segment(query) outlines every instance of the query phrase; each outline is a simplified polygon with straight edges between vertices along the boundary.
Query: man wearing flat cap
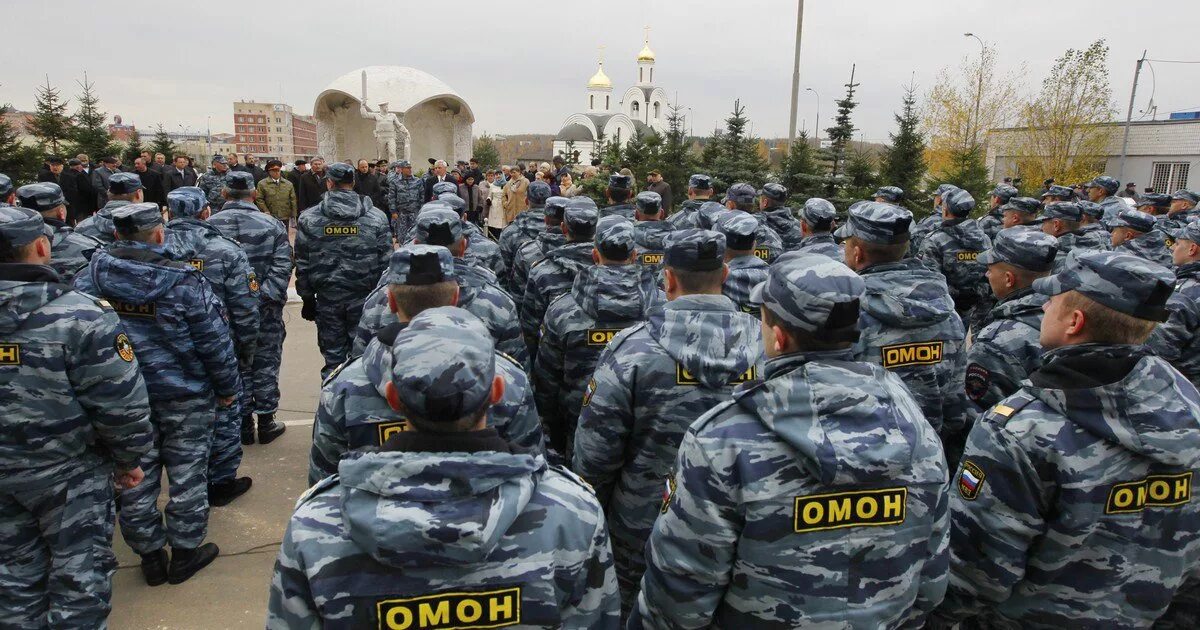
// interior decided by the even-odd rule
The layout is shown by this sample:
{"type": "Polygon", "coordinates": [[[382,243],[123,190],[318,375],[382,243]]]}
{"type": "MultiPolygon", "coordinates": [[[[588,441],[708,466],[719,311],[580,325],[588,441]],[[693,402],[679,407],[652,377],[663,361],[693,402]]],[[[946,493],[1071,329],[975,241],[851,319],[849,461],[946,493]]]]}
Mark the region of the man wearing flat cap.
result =
{"type": "Polygon", "coordinates": [[[1159,229],[1169,235],[1184,228],[1188,224],[1200,218],[1200,213],[1196,207],[1200,200],[1200,193],[1185,189],[1181,189],[1169,195],[1169,206],[1165,217],[1160,217],[1158,221],[1159,229]]]}
{"type": "Polygon", "coordinates": [[[90,216],[77,224],[75,228],[76,232],[94,238],[107,245],[115,240],[113,223],[111,217],[114,210],[122,206],[142,202],[144,198],[144,187],[139,176],[133,173],[114,173],[108,179],[107,201],[100,209],[90,216]]]}
{"type": "Polygon", "coordinates": [[[787,188],[778,183],[766,183],[758,193],[760,210],[759,215],[764,220],[768,227],[779,235],[784,251],[793,251],[799,248],[803,235],[798,221],[791,208],[786,205],[789,193],[787,188]]]}
{"type": "Polygon", "coordinates": [[[881,367],[853,361],[864,281],[844,265],[823,256],[796,252],[783,255],[753,293],[762,310],[761,327],[767,359],[760,377],[693,421],[684,433],[644,555],[648,563],[629,628],[735,628],[804,627],[836,621],[841,625],[867,628],[920,626],[944,593],[948,538],[947,469],[938,437],[901,380],[881,367]]]}
{"type": "Polygon", "coordinates": [[[609,178],[609,184],[606,190],[606,197],[610,205],[600,209],[600,216],[605,217],[615,215],[623,216],[631,221],[635,219],[635,211],[634,206],[630,201],[634,194],[633,177],[614,172],[609,178]]]}
{"type": "Polygon", "coordinates": [[[766,279],[769,265],[754,254],[756,233],[759,226],[754,217],[739,210],[729,210],[720,214],[714,226],[714,231],[723,234],[726,240],[725,260],[729,273],[723,285],[723,294],[735,303],[740,310],[753,316],[759,316],[758,307],[751,302],[750,295],[754,287],[766,279]]]}
{"type": "Polygon", "coordinates": [[[226,186],[226,178],[230,172],[243,172],[241,171],[231,171],[230,166],[225,156],[217,154],[213,156],[209,170],[199,177],[196,186],[203,190],[211,208],[214,213],[220,211],[225,201],[222,195],[222,191],[226,186]]]}
{"type": "MultiPolygon", "coordinates": [[[[1113,220],[1120,211],[1129,207],[1118,195],[1121,182],[1109,176],[1099,176],[1084,185],[1088,200],[1101,205],[1104,210],[1102,219],[1106,222],[1113,220]]],[[[1136,198],[1136,193],[1129,195],[1136,198]]]]}
{"type": "MultiPolygon", "coordinates": [[[[1171,252],[1166,241],[1166,235],[1156,228],[1157,224],[1155,216],[1139,210],[1127,208],[1120,211],[1108,224],[1111,230],[1113,251],[1128,253],[1169,268],[1173,265],[1171,252]]],[[[1148,203],[1143,199],[1150,195],[1144,195],[1139,204],[1148,203]]]]}
{"type": "Polygon", "coordinates": [[[531,359],[535,361],[540,329],[544,316],[552,301],[570,290],[575,280],[584,269],[595,264],[592,254],[594,248],[593,241],[598,220],[598,211],[589,198],[575,198],[567,204],[563,214],[561,229],[566,238],[565,244],[549,252],[546,257],[531,266],[519,310],[521,326],[531,359]]]}
{"type": "Polygon", "coordinates": [[[667,221],[674,230],[700,227],[695,212],[706,202],[710,201],[714,192],[711,176],[704,174],[692,174],[689,179],[687,193],[688,199],[681,204],[679,212],[669,215],[667,221]]]}
{"type": "Polygon", "coordinates": [[[68,212],[65,197],[62,190],[56,183],[39,183],[23,186],[16,191],[16,198],[20,206],[33,210],[41,215],[47,227],[52,233],[52,252],[50,265],[59,275],[64,283],[70,283],[77,272],[86,267],[94,252],[105,245],[101,241],[74,231],[66,222],[68,212]]]}
{"type": "Polygon", "coordinates": [[[1003,228],[1002,208],[1011,199],[1019,195],[1019,191],[1014,186],[1005,183],[996,186],[989,194],[989,208],[987,214],[978,219],[978,224],[988,237],[994,239],[996,234],[1003,228]]]}
{"type": "Polygon", "coordinates": [[[1193,222],[1174,232],[1172,252],[1176,278],[1175,289],[1168,304],[1171,313],[1168,320],[1156,328],[1145,345],[1159,356],[1167,360],[1194,384],[1200,386],[1200,345],[1197,341],[1197,336],[1200,332],[1200,223],[1193,222]]]}
{"type": "Polygon", "coordinates": [[[844,252],[842,246],[838,244],[832,233],[835,226],[836,210],[832,203],[824,199],[814,197],[807,200],[799,211],[799,220],[802,238],[797,251],[824,255],[839,261],[844,261],[844,252]]]}
{"type": "Polygon", "coordinates": [[[968,217],[975,207],[975,201],[968,191],[954,190],[942,195],[943,222],[925,238],[917,255],[926,265],[944,274],[956,310],[968,328],[978,330],[992,304],[991,294],[984,276],[986,268],[976,260],[979,254],[990,247],[990,240],[975,220],[968,217]]]}
{"type": "Polygon", "coordinates": [[[1033,281],[1033,290],[1048,296],[1040,331],[1043,361],[1018,391],[980,416],[972,429],[951,489],[952,532],[949,589],[936,613],[938,625],[979,620],[991,627],[1147,627],[1158,622],[1182,628],[1167,609],[1173,602],[1194,594],[1196,569],[1200,564],[1200,503],[1192,498],[1191,479],[1200,462],[1200,392],[1166,361],[1142,347],[1158,323],[1167,320],[1175,278],[1168,269],[1127,253],[1073,252],[1062,272],[1033,281]]]}

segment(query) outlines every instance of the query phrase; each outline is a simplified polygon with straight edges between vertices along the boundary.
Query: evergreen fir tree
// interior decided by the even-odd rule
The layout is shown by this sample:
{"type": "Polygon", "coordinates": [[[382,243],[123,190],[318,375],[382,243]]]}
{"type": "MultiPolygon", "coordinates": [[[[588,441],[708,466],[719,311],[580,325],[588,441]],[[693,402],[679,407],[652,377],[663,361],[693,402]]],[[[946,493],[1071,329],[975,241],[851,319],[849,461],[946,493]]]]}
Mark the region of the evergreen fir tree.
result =
{"type": "Polygon", "coordinates": [[[856,200],[872,198],[872,194],[878,187],[878,181],[875,171],[874,159],[867,153],[860,150],[851,150],[848,154],[845,170],[847,188],[846,192],[848,197],[856,200]]]}
{"type": "Polygon", "coordinates": [[[140,135],[135,128],[130,134],[130,138],[122,154],[124,164],[132,165],[135,160],[140,157],[140,153],[145,149],[140,142],[140,135]]]}
{"type": "Polygon", "coordinates": [[[647,139],[641,130],[636,130],[633,136],[624,148],[622,154],[623,162],[634,174],[635,180],[650,170],[653,157],[647,143],[647,139]]]}
{"type": "Polygon", "coordinates": [[[74,116],[76,124],[72,134],[72,153],[85,153],[97,160],[105,156],[116,156],[120,151],[113,143],[106,124],[107,114],[100,109],[99,100],[94,90],[94,83],[89,81],[85,72],[83,81],[78,83],[82,91],[77,97],[78,108],[74,116]]]}
{"type": "Polygon", "coordinates": [[[570,140],[565,143],[564,150],[559,153],[564,159],[565,165],[569,167],[577,166],[580,162],[580,152],[576,149],[575,140],[570,140]]]}
{"type": "Polygon", "coordinates": [[[161,123],[155,127],[155,134],[150,146],[150,150],[155,153],[162,153],[166,156],[168,161],[173,160],[174,156],[180,152],[166,131],[161,123]]]}
{"type": "Polygon", "coordinates": [[[975,145],[956,150],[951,154],[951,158],[947,168],[935,176],[939,183],[950,183],[971,193],[980,208],[987,206],[983,202],[991,188],[988,178],[988,174],[983,154],[984,149],[982,145],[975,145]]]}
{"type": "Polygon", "coordinates": [[[850,82],[846,84],[847,90],[845,97],[837,101],[838,111],[834,126],[826,129],[831,145],[827,154],[832,164],[831,175],[835,179],[830,181],[827,192],[831,196],[836,194],[836,180],[844,169],[846,157],[846,149],[856,129],[851,121],[851,114],[858,103],[854,99],[854,93],[859,84],[854,82],[855,67],[852,66],[850,82]]]}
{"type": "Polygon", "coordinates": [[[784,159],[781,166],[782,180],[783,185],[788,188],[790,195],[803,200],[820,195],[825,178],[816,158],[816,150],[808,142],[807,132],[801,130],[784,159]]]}
{"type": "Polygon", "coordinates": [[[712,137],[705,141],[701,150],[700,160],[702,169],[708,174],[712,175],[719,166],[719,162],[723,159],[724,145],[724,131],[719,129],[714,129],[712,137]]]}
{"type": "Polygon", "coordinates": [[[896,114],[897,132],[889,134],[891,143],[881,158],[879,184],[899,187],[906,192],[905,205],[912,209],[926,205],[917,203],[919,189],[924,178],[927,167],[924,155],[926,148],[925,138],[920,131],[920,120],[916,107],[915,85],[906,87],[902,111],[896,114]]]}
{"type": "Polygon", "coordinates": [[[758,152],[758,140],[748,136],[746,128],[750,122],[745,115],[745,107],[740,104],[740,100],[736,100],[731,115],[726,120],[726,128],[723,133],[714,136],[709,142],[719,146],[718,156],[710,168],[710,174],[715,179],[714,186],[719,190],[723,190],[735,183],[744,182],[759,187],[765,180],[769,167],[766,161],[758,152]]]}
{"type": "Polygon", "coordinates": [[[500,158],[499,151],[494,139],[491,135],[486,134],[481,136],[474,141],[472,157],[476,158],[479,162],[481,168],[486,169],[494,169],[500,167],[500,158]]]}
{"type": "Polygon", "coordinates": [[[686,133],[685,120],[683,109],[677,103],[670,105],[666,119],[667,125],[666,135],[660,155],[658,169],[677,197],[682,199],[694,165],[694,161],[686,133]]]}
{"type": "Polygon", "coordinates": [[[2,105],[0,109],[0,172],[10,177],[17,186],[35,181],[37,173],[41,163],[40,153],[36,147],[23,145],[19,140],[17,131],[1,116],[13,108],[9,105],[2,105]]]}
{"type": "Polygon", "coordinates": [[[59,90],[51,85],[47,75],[45,85],[38,88],[35,95],[35,113],[30,126],[30,133],[39,140],[44,150],[50,153],[59,154],[64,150],[73,133],[73,126],[71,118],[66,112],[69,101],[61,100],[59,90]]]}

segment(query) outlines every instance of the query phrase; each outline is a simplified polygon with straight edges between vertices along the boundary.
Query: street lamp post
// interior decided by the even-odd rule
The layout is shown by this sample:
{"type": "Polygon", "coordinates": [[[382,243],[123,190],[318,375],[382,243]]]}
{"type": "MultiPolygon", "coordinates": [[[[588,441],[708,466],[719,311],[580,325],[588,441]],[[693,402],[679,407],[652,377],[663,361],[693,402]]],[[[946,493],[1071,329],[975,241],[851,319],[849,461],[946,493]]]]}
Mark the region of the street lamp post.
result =
{"type": "Polygon", "coordinates": [[[813,137],[818,139],[819,133],[819,125],[820,117],[819,113],[820,101],[821,99],[819,93],[811,87],[806,87],[806,91],[814,93],[816,100],[816,114],[814,126],[814,132],[813,137]]]}
{"type": "Polygon", "coordinates": [[[981,50],[979,78],[974,106],[974,124],[975,128],[971,130],[971,146],[974,147],[977,143],[979,121],[979,112],[983,80],[984,58],[986,47],[983,41],[976,35],[972,33],[964,33],[964,37],[972,37],[980,44],[981,50]]]}

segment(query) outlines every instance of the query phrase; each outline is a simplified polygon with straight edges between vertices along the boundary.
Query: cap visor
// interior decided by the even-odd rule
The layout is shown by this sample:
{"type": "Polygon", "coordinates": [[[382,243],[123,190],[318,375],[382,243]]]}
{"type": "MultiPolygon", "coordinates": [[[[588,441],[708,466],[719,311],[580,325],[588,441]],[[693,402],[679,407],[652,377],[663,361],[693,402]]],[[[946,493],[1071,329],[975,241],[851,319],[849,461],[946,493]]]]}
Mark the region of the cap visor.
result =
{"type": "Polygon", "coordinates": [[[850,224],[848,222],[841,226],[834,232],[834,236],[840,239],[845,239],[853,236],[853,232],[850,224]]]}
{"type": "Polygon", "coordinates": [[[989,265],[1001,262],[995,254],[993,249],[989,249],[980,253],[977,258],[977,262],[985,265],[989,265]]]}
{"type": "Polygon", "coordinates": [[[1057,295],[1077,288],[1079,284],[1077,280],[1073,281],[1068,281],[1065,274],[1055,274],[1050,276],[1034,280],[1032,287],[1035,292],[1049,296],[1057,295]]]}
{"type": "Polygon", "coordinates": [[[750,304],[756,307],[761,307],[763,304],[763,296],[766,284],[765,280],[755,286],[751,291],[749,297],[750,304]]]}

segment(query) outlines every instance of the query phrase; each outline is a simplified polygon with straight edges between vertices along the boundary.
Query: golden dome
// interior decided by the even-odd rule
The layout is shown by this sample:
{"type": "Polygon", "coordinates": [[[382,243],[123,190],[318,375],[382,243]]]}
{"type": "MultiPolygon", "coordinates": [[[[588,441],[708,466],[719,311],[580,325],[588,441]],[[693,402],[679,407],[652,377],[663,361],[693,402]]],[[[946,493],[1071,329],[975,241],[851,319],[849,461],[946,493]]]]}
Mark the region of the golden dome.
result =
{"type": "Polygon", "coordinates": [[[606,88],[611,89],[613,85],[611,80],[605,73],[603,69],[603,62],[600,62],[597,72],[588,80],[588,88],[606,88]]]}
{"type": "Polygon", "coordinates": [[[648,61],[652,62],[655,61],[655,56],[654,52],[650,49],[647,41],[639,53],[636,61],[648,61]]]}

